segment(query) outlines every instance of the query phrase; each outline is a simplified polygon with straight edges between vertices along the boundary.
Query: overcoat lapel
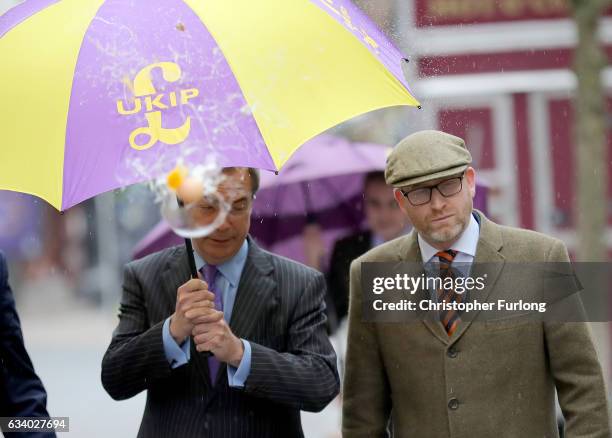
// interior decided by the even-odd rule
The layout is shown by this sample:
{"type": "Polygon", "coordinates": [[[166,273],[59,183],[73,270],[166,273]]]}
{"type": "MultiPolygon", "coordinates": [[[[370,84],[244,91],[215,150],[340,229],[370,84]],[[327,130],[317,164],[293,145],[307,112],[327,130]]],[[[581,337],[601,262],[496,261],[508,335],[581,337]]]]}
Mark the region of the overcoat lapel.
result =
{"type": "MultiPolygon", "coordinates": [[[[417,263],[422,264],[422,256],[421,254],[416,231],[413,230],[410,235],[408,235],[402,245],[400,245],[400,252],[399,256],[401,260],[410,263],[417,263]]],[[[422,323],[428,328],[432,335],[444,343],[448,343],[448,336],[440,322],[435,317],[435,312],[427,312],[423,316],[422,323]]],[[[424,299],[428,298],[426,295],[419,298],[424,299]]]]}
{"type": "MultiPolygon", "coordinates": [[[[486,275],[485,288],[481,291],[472,294],[472,299],[477,299],[481,302],[487,302],[505,265],[505,259],[500,252],[503,242],[499,226],[489,220],[481,213],[477,211],[481,219],[480,237],[478,243],[473,267],[470,274],[473,278],[486,275]]],[[[480,312],[479,310],[473,312],[465,318],[462,318],[454,334],[449,339],[450,343],[456,342],[466,331],[477,317],[480,312]]]]}
{"type": "MultiPolygon", "coordinates": [[[[499,251],[503,243],[499,226],[487,219],[480,211],[474,210],[480,219],[480,234],[476,254],[474,268],[470,275],[474,277],[482,274],[481,270],[486,270],[487,277],[484,290],[478,293],[479,301],[486,302],[503,268],[505,260],[499,251]]],[[[479,312],[474,312],[471,316],[461,320],[455,333],[449,338],[441,323],[434,316],[435,312],[428,312],[432,317],[423,318],[423,323],[435,337],[445,344],[454,343],[463,335],[479,312]]],[[[418,243],[417,234],[414,230],[410,235],[406,237],[405,242],[400,247],[399,257],[404,261],[412,263],[423,263],[422,257],[418,243]]]]}

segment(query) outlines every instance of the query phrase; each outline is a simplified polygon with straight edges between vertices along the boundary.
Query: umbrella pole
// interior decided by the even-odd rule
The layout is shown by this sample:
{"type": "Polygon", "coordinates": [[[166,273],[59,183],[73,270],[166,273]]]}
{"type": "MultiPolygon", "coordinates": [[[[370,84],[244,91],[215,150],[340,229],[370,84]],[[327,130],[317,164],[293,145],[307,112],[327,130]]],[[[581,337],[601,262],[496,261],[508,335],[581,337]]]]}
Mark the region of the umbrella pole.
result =
{"type": "Polygon", "coordinates": [[[187,238],[184,239],[185,244],[188,262],[190,268],[191,278],[193,279],[198,278],[197,268],[196,268],[191,239],[187,238]]]}
{"type": "MultiPolygon", "coordinates": [[[[191,241],[188,237],[184,239],[185,244],[186,252],[188,263],[190,270],[190,274],[192,279],[198,278],[197,268],[196,268],[194,255],[193,252],[193,247],[191,241]]],[[[177,197],[177,202],[180,208],[184,208],[184,202],[177,197]]]]}
{"type": "MultiPolygon", "coordinates": [[[[192,279],[198,278],[198,274],[195,262],[192,243],[190,238],[184,238],[185,245],[187,258],[190,270],[190,274],[192,279]]],[[[199,352],[201,358],[208,358],[213,354],[209,351],[199,352]]],[[[177,200],[179,207],[183,208],[185,203],[177,197],[177,200]]],[[[196,345],[193,339],[191,339],[192,345],[196,345]]]]}

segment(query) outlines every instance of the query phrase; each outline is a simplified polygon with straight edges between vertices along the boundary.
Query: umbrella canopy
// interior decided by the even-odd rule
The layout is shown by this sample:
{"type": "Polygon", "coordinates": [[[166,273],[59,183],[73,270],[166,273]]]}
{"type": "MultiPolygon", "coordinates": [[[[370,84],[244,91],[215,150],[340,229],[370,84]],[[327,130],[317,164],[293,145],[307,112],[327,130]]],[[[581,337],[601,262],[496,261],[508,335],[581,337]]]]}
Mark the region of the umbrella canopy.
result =
{"type": "Polygon", "coordinates": [[[0,188],[38,195],[60,211],[102,192],[164,175],[176,164],[177,157],[198,165],[213,155],[219,166],[246,166],[278,171],[301,144],[332,126],[358,114],[393,105],[419,105],[410,92],[402,72],[403,56],[350,0],[62,0],[28,0],[0,17],[1,99],[5,103],[0,111],[4,146],[0,151],[0,188]]]}

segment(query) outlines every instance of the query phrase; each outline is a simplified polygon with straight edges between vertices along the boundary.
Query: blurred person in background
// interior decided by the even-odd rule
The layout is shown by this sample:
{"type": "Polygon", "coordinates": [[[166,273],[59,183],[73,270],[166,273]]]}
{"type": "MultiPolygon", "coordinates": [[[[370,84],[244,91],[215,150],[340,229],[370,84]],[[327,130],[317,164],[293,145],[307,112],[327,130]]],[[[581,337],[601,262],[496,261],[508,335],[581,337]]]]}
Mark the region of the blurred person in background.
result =
{"type": "MultiPolygon", "coordinates": [[[[248,235],[254,195],[259,185],[259,173],[251,168],[227,168],[218,190],[231,205],[229,213],[222,224],[209,236],[192,239],[196,266],[204,279],[191,279],[184,245],[167,249],[126,265],[118,326],[102,362],[102,383],[107,392],[116,400],[128,399],[146,389],[147,401],[138,437],[275,437],[282,438],[303,436],[299,410],[320,411],[335,397],[339,390],[336,356],[325,332],[325,283],[323,275],[305,266],[260,249],[248,235]],[[205,357],[199,352],[211,352],[214,356],[205,357]]],[[[219,207],[202,198],[194,207],[202,214],[219,212],[219,207]]]]}
{"type": "Polygon", "coordinates": [[[366,174],[364,182],[364,209],[366,225],[366,230],[360,232],[341,239],[335,243],[331,256],[328,273],[328,293],[332,298],[337,320],[340,325],[346,317],[348,312],[350,263],[357,258],[372,248],[401,236],[409,231],[409,222],[395,201],[392,188],[386,184],[383,171],[377,171],[366,174]]]}
{"type": "MultiPolygon", "coordinates": [[[[29,356],[25,348],[23,337],[12,291],[8,281],[8,269],[4,254],[0,251],[0,417],[10,417],[49,418],[46,406],[47,394],[41,381],[35,372],[29,356]]],[[[6,436],[18,436],[42,438],[52,438],[57,436],[52,432],[11,433],[6,436]]]]}
{"type": "MultiPolygon", "coordinates": [[[[349,268],[352,261],[374,247],[403,235],[410,230],[409,221],[399,208],[393,194],[393,188],[385,183],[384,171],[372,171],[365,175],[363,188],[364,212],[366,229],[338,240],[334,245],[327,272],[328,297],[327,297],[330,332],[334,332],[342,323],[347,316],[349,293],[349,268]]],[[[324,270],[322,261],[325,256],[325,248],[316,225],[307,227],[304,234],[307,264],[315,269],[324,270]]]]}
{"type": "MultiPolygon", "coordinates": [[[[347,438],[386,437],[390,421],[394,437],[450,438],[455,437],[558,437],[555,407],[555,392],[566,419],[566,437],[610,438],[611,434],[607,401],[602,369],[586,322],[534,322],[519,318],[475,322],[457,310],[442,310],[421,321],[401,323],[380,323],[363,320],[361,272],[363,262],[418,263],[439,271],[441,276],[449,275],[454,263],[487,263],[492,266],[480,301],[503,299],[516,301],[516,280],[503,263],[569,263],[567,249],[560,240],[532,231],[496,225],[473,207],[476,174],[470,165],[472,158],[462,139],[439,131],[421,131],[407,137],[399,143],[389,157],[385,174],[387,182],[394,187],[396,200],[413,225],[414,231],[408,235],[377,247],[354,261],[351,266],[348,348],[343,393],[343,436],[347,438]]],[[[447,292],[429,290],[430,301],[460,302],[462,298],[451,289],[447,292]]],[[[576,297],[571,306],[583,309],[576,297]]]]}

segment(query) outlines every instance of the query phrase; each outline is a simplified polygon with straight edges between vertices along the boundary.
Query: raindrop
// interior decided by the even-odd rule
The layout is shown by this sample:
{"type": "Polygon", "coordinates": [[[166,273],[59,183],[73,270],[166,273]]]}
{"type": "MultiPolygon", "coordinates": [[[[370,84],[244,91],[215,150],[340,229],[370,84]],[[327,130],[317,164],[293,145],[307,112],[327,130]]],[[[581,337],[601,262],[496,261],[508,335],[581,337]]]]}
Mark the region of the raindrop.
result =
{"type": "Polygon", "coordinates": [[[252,110],[250,106],[248,104],[241,107],[240,112],[245,115],[249,115],[252,114],[252,110]]]}

